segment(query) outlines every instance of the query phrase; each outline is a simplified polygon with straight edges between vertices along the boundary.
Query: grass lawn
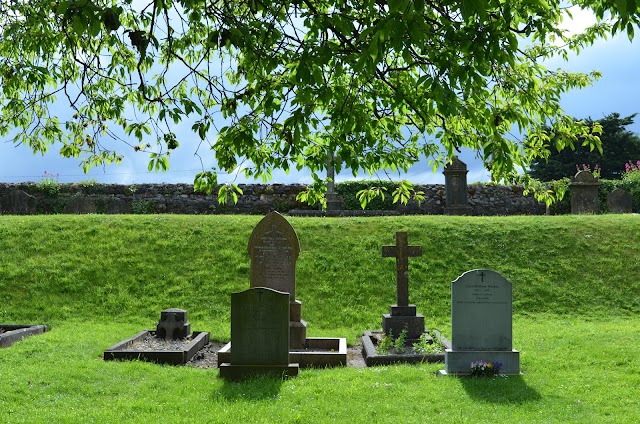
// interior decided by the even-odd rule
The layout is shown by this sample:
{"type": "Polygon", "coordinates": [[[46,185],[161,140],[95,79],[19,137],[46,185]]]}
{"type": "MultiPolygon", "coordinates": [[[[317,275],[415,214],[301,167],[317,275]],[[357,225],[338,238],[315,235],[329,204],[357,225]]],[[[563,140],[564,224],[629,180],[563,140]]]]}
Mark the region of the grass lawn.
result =
{"type": "Polygon", "coordinates": [[[345,337],[352,344],[363,331],[381,327],[381,316],[395,300],[395,262],[381,257],[381,245],[395,244],[395,231],[409,231],[409,243],[423,245],[423,257],[410,259],[410,299],[426,317],[427,327],[439,329],[450,338],[450,282],[469,269],[490,267],[514,283],[514,347],[521,352],[522,376],[487,379],[435,377],[444,364],[407,365],[360,369],[301,370],[299,377],[284,381],[264,378],[242,383],[227,383],[218,378],[218,370],[163,366],[138,362],[104,362],[103,350],[143,329],[155,327],[161,309],[176,307],[188,309],[193,331],[210,331],[212,339],[229,340],[229,293],[248,288],[249,265],[246,250],[249,236],[260,216],[117,216],[74,216],[0,217],[0,324],[49,324],[51,331],[0,350],[0,422],[57,423],[72,422],[304,422],[640,422],[640,219],[636,216],[498,217],[494,218],[434,216],[326,219],[290,218],[302,244],[297,269],[297,295],[310,336],[345,337]]]}

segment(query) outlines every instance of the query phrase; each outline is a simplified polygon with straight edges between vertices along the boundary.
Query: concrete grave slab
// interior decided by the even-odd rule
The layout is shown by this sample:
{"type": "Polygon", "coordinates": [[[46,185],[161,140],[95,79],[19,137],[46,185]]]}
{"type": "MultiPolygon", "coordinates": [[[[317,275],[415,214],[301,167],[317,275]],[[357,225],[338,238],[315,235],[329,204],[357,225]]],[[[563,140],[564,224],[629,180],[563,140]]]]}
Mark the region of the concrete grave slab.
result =
{"type": "Polygon", "coordinates": [[[7,324],[0,324],[0,348],[5,348],[27,337],[34,335],[41,334],[48,331],[48,327],[44,325],[22,324],[23,325],[7,324]]]}

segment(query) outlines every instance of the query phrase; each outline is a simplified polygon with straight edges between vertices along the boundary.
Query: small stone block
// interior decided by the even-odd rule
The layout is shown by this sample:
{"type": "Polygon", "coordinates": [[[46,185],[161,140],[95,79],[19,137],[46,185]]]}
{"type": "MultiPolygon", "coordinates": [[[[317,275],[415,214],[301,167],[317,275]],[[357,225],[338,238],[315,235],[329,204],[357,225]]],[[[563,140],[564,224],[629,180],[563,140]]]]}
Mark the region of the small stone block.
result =
{"type": "Polygon", "coordinates": [[[383,314],[383,329],[384,333],[388,334],[392,332],[394,339],[406,328],[407,332],[406,338],[411,340],[414,339],[418,339],[425,330],[424,321],[424,316],[420,314],[416,314],[415,316],[392,316],[388,314],[383,314]]]}
{"type": "Polygon", "coordinates": [[[405,306],[391,305],[390,310],[391,316],[416,316],[417,314],[417,310],[416,305],[411,304],[407,306],[405,306]]]}
{"type": "Polygon", "coordinates": [[[301,302],[296,300],[294,300],[290,302],[290,321],[301,321],[301,302]]]}
{"type": "Polygon", "coordinates": [[[179,308],[171,308],[161,311],[161,317],[156,329],[157,337],[161,338],[177,340],[178,339],[183,339],[189,336],[190,332],[190,325],[187,321],[187,311],[179,308]]]}
{"type": "Polygon", "coordinates": [[[305,321],[301,320],[302,321],[289,321],[289,349],[300,349],[304,348],[306,339],[306,329],[307,325],[305,321]]]}

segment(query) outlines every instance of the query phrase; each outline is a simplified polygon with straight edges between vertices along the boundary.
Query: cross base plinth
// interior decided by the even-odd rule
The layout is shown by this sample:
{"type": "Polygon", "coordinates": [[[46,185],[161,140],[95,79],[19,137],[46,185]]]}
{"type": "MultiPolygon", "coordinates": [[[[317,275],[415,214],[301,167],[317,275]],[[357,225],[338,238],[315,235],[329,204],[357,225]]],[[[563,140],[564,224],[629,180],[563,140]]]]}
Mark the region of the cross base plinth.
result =
{"type": "Polygon", "coordinates": [[[396,316],[416,316],[417,314],[417,310],[416,305],[411,304],[409,305],[404,306],[392,305],[390,307],[390,315],[395,317],[396,316]]]}
{"type": "Polygon", "coordinates": [[[398,337],[405,328],[407,331],[406,338],[410,340],[419,339],[425,330],[424,317],[422,314],[416,314],[412,316],[398,316],[387,314],[383,314],[383,332],[387,335],[391,333],[394,339],[398,337]]]}

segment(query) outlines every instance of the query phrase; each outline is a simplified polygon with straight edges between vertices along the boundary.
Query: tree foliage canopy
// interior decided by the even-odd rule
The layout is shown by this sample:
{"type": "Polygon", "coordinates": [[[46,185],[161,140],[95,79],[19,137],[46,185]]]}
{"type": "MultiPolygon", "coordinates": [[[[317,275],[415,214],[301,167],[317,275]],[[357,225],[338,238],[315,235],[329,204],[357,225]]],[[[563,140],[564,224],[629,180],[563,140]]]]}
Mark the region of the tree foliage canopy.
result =
{"type": "MultiPolygon", "coordinates": [[[[560,151],[551,147],[549,156],[545,159],[541,158],[533,159],[529,173],[533,177],[542,181],[550,181],[572,176],[577,172],[576,165],[582,169],[584,165],[593,169],[598,165],[601,177],[607,179],[620,179],[625,171],[625,166],[630,160],[634,163],[640,159],[640,137],[635,133],[628,131],[625,127],[633,124],[636,114],[621,119],[620,113],[613,113],[600,120],[595,121],[590,118],[585,120],[586,124],[592,126],[597,123],[602,128],[602,132],[599,136],[602,146],[602,152],[591,150],[586,146],[576,142],[575,149],[565,149],[560,151]]],[[[552,145],[554,137],[551,133],[552,145]]]]}
{"type": "Polygon", "coordinates": [[[130,149],[149,153],[149,169],[167,169],[171,150],[190,148],[199,155],[213,154],[218,167],[196,175],[196,188],[209,189],[216,184],[216,172],[242,168],[247,175],[268,178],[273,169],[309,168],[318,182],[329,153],[341,157],[341,166],[354,172],[405,169],[425,155],[435,167],[448,161],[462,145],[476,151],[497,179],[511,179],[534,158],[548,155],[549,145],[545,124],[554,129],[556,147],[572,146],[579,138],[593,148],[600,144],[589,128],[565,115],[559,105],[562,92],[589,85],[599,74],[579,74],[547,69],[542,62],[557,56],[565,58],[603,37],[625,31],[631,39],[640,18],[640,10],[635,0],[291,0],[276,2],[259,0],[6,0],[0,4],[0,133],[40,153],[55,145],[63,156],[80,158],[84,168],[120,160],[130,149]],[[599,22],[580,34],[570,36],[558,28],[564,14],[572,4],[593,10],[599,22]],[[191,127],[194,135],[186,138],[177,126],[191,127]],[[529,135],[527,145],[513,132],[529,135]]]}

